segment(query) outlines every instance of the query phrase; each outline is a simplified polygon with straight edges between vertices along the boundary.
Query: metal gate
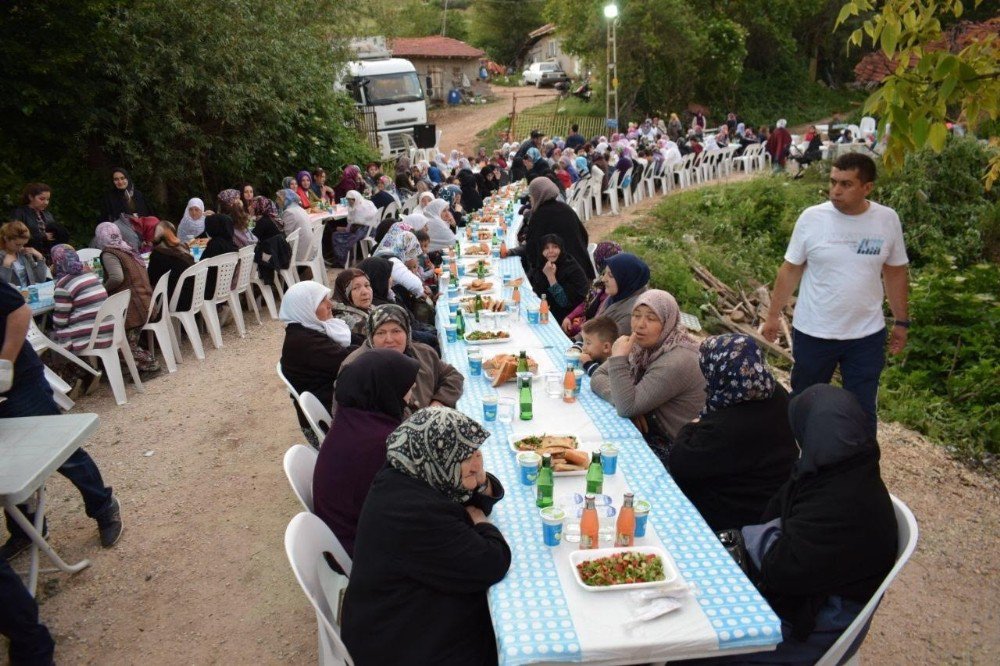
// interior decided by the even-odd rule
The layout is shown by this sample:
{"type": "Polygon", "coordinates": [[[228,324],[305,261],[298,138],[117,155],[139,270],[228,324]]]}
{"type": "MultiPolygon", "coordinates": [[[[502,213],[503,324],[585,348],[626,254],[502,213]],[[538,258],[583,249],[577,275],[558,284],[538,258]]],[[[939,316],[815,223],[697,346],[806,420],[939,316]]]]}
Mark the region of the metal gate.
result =
{"type": "Polygon", "coordinates": [[[377,121],[375,111],[372,106],[359,106],[355,107],[354,125],[356,130],[375,152],[381,154],[381,149],[377,129],[377,121]]]}

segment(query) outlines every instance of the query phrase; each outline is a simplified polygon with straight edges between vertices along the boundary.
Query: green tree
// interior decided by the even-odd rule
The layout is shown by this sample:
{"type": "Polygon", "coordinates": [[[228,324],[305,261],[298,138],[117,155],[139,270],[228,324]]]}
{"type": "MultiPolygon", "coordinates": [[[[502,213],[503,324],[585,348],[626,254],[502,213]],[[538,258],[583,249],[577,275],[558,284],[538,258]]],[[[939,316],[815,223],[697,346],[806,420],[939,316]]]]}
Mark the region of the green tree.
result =
{"type": "MultiPolygon", "coordinates": [[[[965,8],[962,0],[939,0],[931,4],[918,0],[854,0],[844,5],[838,17],[838,25],[852,17],[863,16],[863,24],[850,35],[850,43],[859,47],[867,40],[884,53],[894,69],[867,101],[864,110],[881,118],[890,128],[884,163],[891,169],[902,166],[906,154],[928,145],[937,153],[943,149],[948,136],[947,122],[965,122],[973,132],[982,126],[985,119],[996,121],[1000,115],[1000,41],[993,36],[974,42],[955,52],[940,45],[948,43],[941,23],[945,18],[961,18],[965,8]]],[[[1000,176],[1000,155],[995,150],[984,178],[987,190],[1000,176]]],[[[990,142],[1000,146],[1000,140],[994,135],[990,142]]],[[[973,6],[978,9],[982,0],[974,0],[973,6]]]]}
{"type": "Polygon", "coordinates": [[[521,55],[529,33],[546,23],[542,13],[544,5],[542,0],[473,0],[467,19],[468,29],[468,38],[470,43],[486,51],[494,61],[504,64],[514,64],[521,55]]]}

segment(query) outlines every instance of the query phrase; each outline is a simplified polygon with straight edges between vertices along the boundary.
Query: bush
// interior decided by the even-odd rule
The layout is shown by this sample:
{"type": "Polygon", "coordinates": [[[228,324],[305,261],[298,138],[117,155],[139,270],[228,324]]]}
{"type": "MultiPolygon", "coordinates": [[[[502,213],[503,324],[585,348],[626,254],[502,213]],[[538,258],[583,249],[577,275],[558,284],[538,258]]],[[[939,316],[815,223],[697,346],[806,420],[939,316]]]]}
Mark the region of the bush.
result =
{"type": "Polygon", "coordinates": [[[831,116],[835,111],[842,115],[855,115],[860,118],[859,109],[866,96],[864,93],[841,88],[833,89],[821,83],[810,81],[806,70],[800,63],[789,62],[787,66],[775,67],[764,72],[751,69],[744,71],[737,88],[737,111],[747,124],[755,126],[766,124],[773,126],[777,119],[786,118],[790,126],[815,122],[831,116]]]}

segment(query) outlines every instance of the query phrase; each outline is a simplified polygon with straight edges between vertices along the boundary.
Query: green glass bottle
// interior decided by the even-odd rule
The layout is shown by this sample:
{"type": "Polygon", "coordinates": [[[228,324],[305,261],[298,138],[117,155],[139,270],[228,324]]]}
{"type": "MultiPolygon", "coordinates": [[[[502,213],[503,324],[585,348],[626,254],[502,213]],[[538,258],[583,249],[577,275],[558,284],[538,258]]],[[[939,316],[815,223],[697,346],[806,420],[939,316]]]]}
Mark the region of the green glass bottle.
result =
{"type": "Polygon", "coordinates": [[[519,391],[519,415],[521,420],[531,420],[533,417],[532,394],[531,389],[531,378],[526,376],[519,376],[517,380],[519,391]]]}
{"type": "Polygon", "coordinates": [[[485,270],[485,266],[483,260],[479,260],[477,263],[477,267],[476,271],[478,279],[482,280],[485,276],[486,271],[485,270]]]}
{"type": "Polygon", "coordinates": [[[455,244],[455,253],[457,258],[461,258],[462,255],[461,250],[461,246],[460,241],[456,239],[455,244]]]}
{"type": "Polygon", "coordinates": [[[551,454],[545,453],[542,457],[542,465],[537,478],[537,493],[536,506],[540,508],[545,508],[553,505],[554,480],[551,459],[551,454]]]}
{"type": "Polygon", "coordinates": [[[586,476],[586,493],[601,494],[603,491],[603,471],[600,452],[596,451],[592,453],[592,458],[586,476]]]}
{"type": "Polygon", "coordinates": [[[527,359],[526,352],[522,350],[519,354],[516,370],[517,373],[525,373],[529,372],[529,368],[527,359]]]}
{"type": "Polygon", "coordinates": [[[464,339],[465,330],[465,326],[464,317],[462,313],[462,309],[461,306],[458,310],[456,317],[456,328],[457,338],[460,340],[464,339]]]}

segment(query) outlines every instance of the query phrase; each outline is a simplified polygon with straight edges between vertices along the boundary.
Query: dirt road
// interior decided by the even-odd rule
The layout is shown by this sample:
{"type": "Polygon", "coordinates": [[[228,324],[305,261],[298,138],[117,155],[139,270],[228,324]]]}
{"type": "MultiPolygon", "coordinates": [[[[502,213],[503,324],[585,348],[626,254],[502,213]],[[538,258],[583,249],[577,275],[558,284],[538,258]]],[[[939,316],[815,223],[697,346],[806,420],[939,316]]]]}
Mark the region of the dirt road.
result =
{"type": "Polygon", "coordinates": [[[512,108],[512,98],[516,95],[517,110],[521,110],[535,106],[555,98],[557,93],[551,88],[491,86],[496,101],[481,105],[464,105],[433,110],[429,116],[429,122],[437,124],[439,130],[443,130],[439,146],[446,155],[453,149],[463,151],[466,155],[474,154],[478,146],[475,142],[476,135],[496,122],[499,118],[507,116],[512,108]]]}

